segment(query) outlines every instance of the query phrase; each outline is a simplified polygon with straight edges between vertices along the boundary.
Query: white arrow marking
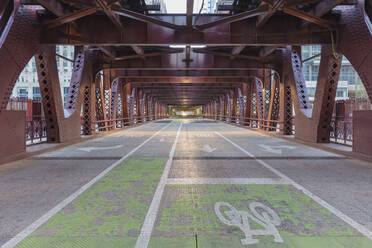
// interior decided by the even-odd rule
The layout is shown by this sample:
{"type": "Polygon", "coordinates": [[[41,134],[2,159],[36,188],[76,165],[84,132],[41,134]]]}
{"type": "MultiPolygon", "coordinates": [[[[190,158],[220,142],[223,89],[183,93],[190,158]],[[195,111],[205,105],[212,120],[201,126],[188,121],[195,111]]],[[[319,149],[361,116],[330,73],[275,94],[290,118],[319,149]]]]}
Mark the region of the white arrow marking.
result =
{"type": "Polygon", "coordinates": [[[209,145],[207,144],[205,145],[204,145],[202,150],[208,153],[214,152],[216,149],[217,148],[213,148],[209,145]]]}
{"type": "Polygon", "coordinates": [[[268,152],[269,152],[281,155],[282,153],[282,149],[294,149],[297,147],[288,146],[282,145],[284,146],[272,146],[266,145],[260,144],[262,145],[259,145],[262,149],[268,152]]]}
{"type": "Polygon", "coordinates": [[[104,150],[117,149],[122,147],[124,145],[116,145],[118,146],[106,147],[88,147],[78,148],[78,150],[81,150],[86,152],[90,152],[94,150],[104,150]]]}

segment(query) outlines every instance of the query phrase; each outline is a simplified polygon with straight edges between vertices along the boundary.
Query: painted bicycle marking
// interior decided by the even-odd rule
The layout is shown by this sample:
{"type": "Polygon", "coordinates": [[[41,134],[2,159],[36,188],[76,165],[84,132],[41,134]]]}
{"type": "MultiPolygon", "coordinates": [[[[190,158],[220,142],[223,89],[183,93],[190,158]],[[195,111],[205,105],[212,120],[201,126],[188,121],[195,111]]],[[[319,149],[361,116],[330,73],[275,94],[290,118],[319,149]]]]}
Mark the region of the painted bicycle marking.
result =
{"type": "Polygon", "coordinates": [[[215,212],[219,219],[225,224],[231,226],[236,226],[240,228],[243,232],[245,234],[245,238],[241,240],[242,245],[256,244],[259,243],[259,240],[252,237],[254,235],[274,235],[274,241],[278,243],[282,243],[284,242],[279,233],[276,227],[280,225],[281,223],[279,216],[270,208],[258,202],[253,202],[249,204],[249,208],[252,214],[245,211],[239,211],[235,208],[229,203],[225,202],[217,202],[215,205],[215,212]],[[263,229],[258,229],[252,230],[250,227],[249,220],[251,220],[263,227],[263,229]],[[221,212],[222,207],[228,208],[228,210],[221,212]],[[262,209],[259,213],[258,209],[262,209]]]}

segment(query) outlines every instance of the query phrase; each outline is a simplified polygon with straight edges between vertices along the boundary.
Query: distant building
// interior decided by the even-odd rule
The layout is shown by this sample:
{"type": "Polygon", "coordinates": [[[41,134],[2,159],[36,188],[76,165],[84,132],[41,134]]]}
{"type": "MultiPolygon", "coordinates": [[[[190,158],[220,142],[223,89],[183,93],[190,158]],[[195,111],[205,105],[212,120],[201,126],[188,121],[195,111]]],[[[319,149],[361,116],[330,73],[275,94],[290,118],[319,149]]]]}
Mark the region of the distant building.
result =
{"type": "Polygon", "coordinates": [[[159,13],[163,13],[161,14],[167,13],[166,4],[164,1],[165,0],[146,0],[146,4],[149,5],[160,5],[160,11],[151,11],[148,13],[154,14],[159,13]]]}
{"type": "MultiPolygon", "coordinates": [[[[354,98],[359,97],[361,91],[365,91],[362,86],[361,80],[356,72],[348,60],[343,56],[342,64],[336,96],[336,100],[346,100],[350,98],[354,98]]],[[[320,56],[303,63],[303,71],[306,84],[308,91],[310,101],[314,101],[319,69],[320,60],[320,56]]],[[[320,54],[321,50],[321,46],[302,46],[302,58],[305,59],[320,54]]]]}
{"type": "MultiPolygon", "coordinates": [[[[11,98],[15,98],[30,99],[41,100],[41,96],[38,78],[36,68],[35,60],[33,57],[26,66],[20,75],[13,90],[11,98]]],[[[61,92],[64,102],[67,96],[73,69],[73,63],[59,57],[56,57],[57,63],[57,68],[59,73],[59,77],[61,88],[61,92]]],[[[61,55],[70,59],[74,58],[74,46],[56,46],[56,53],[61,55]]]]}
{"type": "Polygon", "coordinates": [[[218,5],[232,5],[234,1],[235,0],[218,0],[217,2],[216,0],[215,7],[215,11],[214,11],[215,13],[226,14],[230,13],[230,11],[226,10],[228,11],[218,11],[218,5]]]}

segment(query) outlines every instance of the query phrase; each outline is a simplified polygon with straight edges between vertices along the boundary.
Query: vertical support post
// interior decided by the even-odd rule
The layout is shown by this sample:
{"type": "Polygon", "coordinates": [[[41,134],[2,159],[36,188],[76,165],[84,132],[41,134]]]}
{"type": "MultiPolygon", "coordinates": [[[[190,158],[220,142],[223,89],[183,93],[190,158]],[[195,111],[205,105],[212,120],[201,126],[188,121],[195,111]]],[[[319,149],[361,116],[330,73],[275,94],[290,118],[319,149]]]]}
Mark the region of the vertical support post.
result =
{"type": "Polygon", "coordinates": [[[136,103],[136,107],[137,123],[142,123],[143,121],[142,104],[142,89],[138,89],[137,87],[136,103]]]}
{"type": "MultiPolygon", "coordinates": [[[[84,90],[83,111],[83,134],[86,135],[90,135],[95,133],[95,125],[94,121],[96,120],[96,115],[95,117],[96,112],[95,105],[96,98],[95,93],[96,93],[95,84],[94,80],[89,81],[87,85],[86,83],[84,90]]],[[[92,77],[89,79],[93,79],[92,77]]]]}
{"type": "Polygon", "coordinates": [[[123,87],[122,88],[122,95],[121,93],[122,101],[122,110],[123,126],[130,126],[129,106],[130,102],[131,86],[131,84],[129,83],[124,83],[123,87]]]}
{"type": "Polygon", "coordinates": [[[150,121],[151,120],[150,117],[150,95],[146,94],[145,99],[145,117],[146,115],[145,119],[146,121],[150,121]]]}
{"type": "Polygon", "coordinates": [[[252,82],[250,79],[248,82],[244,82],[242,85],[242,93],[245,98],[246,98],[244,110],[245,112],[244,111],[243,125],[248,126],[250,125],[251,112],[252,108],[252,82]]]}
{"type": "Polygon", "coordinates": [[[228,104],[227,103],[228,99],[226,95],[227,94],[224,94],[223,99],[223,121],[227,121],[227,108],[228,104]]]}
{"type": "MultiPolygon", "coordinates": [[[[268,114],[267,118],[269,121],[268,125],[275,127],[277,126],[276,122],[269,122],[271,121],[269,120],[274,120],[276,121],[278,119],[279,105],[279,78],[277,74],[275,74],[272,86],[270,93],[270,102],[268,114]]],[[[276,129],[277,128],[271,129],[270,127],[269,131],[275,131],[276,129]]]]}
{"type": "Polygon", "coordinates": [[[291,89],[290,85],[288,68],[284,64],[283,67],[281,75],[281,79],[279,83],[279,119],[281,124],[280,127],[280,134],[285,135],[291,135],[292,133],[292,121],[293,111],[291,93],[291,89]]]}
{"type": "Polygon", "coordinates": [[[237,97],[238,93],[237,92],[237,88],[234,88],[236,89],[230,91],[230,97],[232,102],[231,107],[231,121],[232,123],[236,123],[236,115],[237,101],[237,97]]]}
{"type": "Polygon", "coordinates": [[[62,101],[59,82],[57,65],[55,55],[56,54],[55,47],[49,47],[43,49],[35,58],[41,93],[44,112],[46,121],[47,129],[47,143],[61,142],[60,133],[60,124],[57,120],[62,117],[61,115],[62,101]]]}

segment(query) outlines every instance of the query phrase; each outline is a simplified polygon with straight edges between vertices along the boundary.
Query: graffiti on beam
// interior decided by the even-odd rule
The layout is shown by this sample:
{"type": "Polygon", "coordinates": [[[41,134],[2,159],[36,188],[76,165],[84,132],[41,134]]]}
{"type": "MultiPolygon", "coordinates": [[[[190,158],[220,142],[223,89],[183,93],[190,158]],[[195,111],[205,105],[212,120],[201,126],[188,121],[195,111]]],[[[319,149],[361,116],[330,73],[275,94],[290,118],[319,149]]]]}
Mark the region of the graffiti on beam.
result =
{"type": "Polygon", "coordinates": [[[268,235],[274,236],[274,242],[279,243],[283,243],[283,240],[278,231],[276,227],[280,225],[281,223],[279,216],[270,208],[258,202],[253,202],[249,204],[250,213],[246,211],[239,211],[235,208],[229,203],[225,202],[217,202],[215,205],[215,212],[219,219],[226,225],[239,227],[243,231],[245,238],[241,240],[242,245],[258,244],[259,240],[252,237],[257,235],[261,236],[268,235]],[[249,221],[250,220],[254,222],[263,227],[263,229],[251,229],[249,221]]]}

